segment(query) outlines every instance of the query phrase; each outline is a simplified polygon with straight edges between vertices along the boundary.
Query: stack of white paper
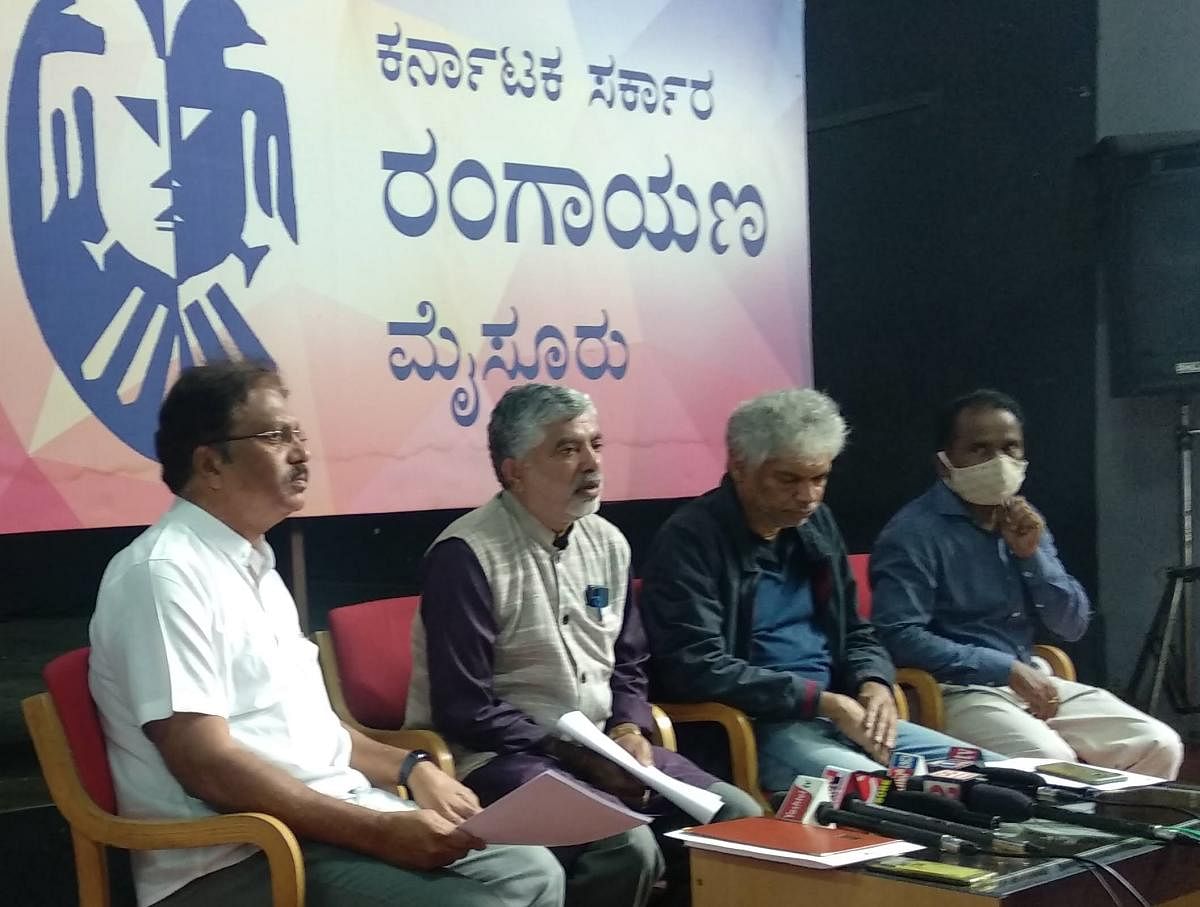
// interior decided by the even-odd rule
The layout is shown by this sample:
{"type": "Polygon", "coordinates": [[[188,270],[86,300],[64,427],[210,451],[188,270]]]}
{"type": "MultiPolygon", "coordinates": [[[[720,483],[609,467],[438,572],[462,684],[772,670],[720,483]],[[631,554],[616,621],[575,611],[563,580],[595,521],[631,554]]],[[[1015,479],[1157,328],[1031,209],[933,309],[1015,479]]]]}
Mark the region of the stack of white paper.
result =
{"type": "Polygon", "coordinates": [[[673,779],[654,766],[644,766],[625,750],[601,732],[579,710],[562,715],[557,726],[560,733],[612,760],[700,822],[708,824],[725,803],[718,794],[673,779]]]}

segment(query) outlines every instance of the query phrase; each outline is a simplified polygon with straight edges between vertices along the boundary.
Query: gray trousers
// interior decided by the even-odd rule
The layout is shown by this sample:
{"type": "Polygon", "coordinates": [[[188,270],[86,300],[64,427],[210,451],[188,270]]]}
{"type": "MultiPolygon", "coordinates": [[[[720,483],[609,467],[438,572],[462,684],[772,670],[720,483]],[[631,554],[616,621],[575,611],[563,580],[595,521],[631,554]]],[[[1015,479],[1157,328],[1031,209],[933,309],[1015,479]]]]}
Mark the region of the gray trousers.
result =
{"type": "MultiPolygon", "coordinates": [[[[397,867],[358,853],[319,843],[302,843],[306,874],[306,904],[310,907],[404,907],[433,904],[443,907],[561,907],[564,900],[564,872],[554,856],[544,848],[495,845],[471,853],[442,870],[422,871],[397,867]]],[[[260,852],[236,864],[199,878],[157,903],[156,907],[259,907],[272,903],[266,859],[260,852]]]]}
{"type": "MultiPolygon", "coordinates": [[[[662,839],[661,834],[696,823],[678,809],[652,823],[591,844],[553,849],[567,872],[567,907],[645,907],[660,877],[667,881],[667,891],[656,903],[662,907],[688,904],[690,900],[690,877],[686,847],[673,839],[662,839]]],[[[719,821],[762,814],[762,809],[752,797],[727,782],[718,782],[708,789],[724,798],[725,804],[712,821],[719,821]]]]}

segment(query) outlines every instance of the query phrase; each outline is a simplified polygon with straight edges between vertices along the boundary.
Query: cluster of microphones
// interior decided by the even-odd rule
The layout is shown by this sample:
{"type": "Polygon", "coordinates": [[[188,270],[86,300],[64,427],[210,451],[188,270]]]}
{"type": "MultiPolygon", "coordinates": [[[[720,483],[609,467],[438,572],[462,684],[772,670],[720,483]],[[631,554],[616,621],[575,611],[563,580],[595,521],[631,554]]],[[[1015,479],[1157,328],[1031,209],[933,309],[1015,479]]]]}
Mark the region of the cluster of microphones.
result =
{"type": "MultiPolygon", "coordinates": [[[[930,772],[919,758],[898,753],[888,771],[856,772],[829,766],[820,778],[798,777],[781,804],[777,817],[815,824],[845,826],[899,839],[945,853],[987,853],[1020,856],[1049,854],[1045,845],[1015,839],[998,831],[1000,824],[1038,818],[1126,837],[1199,845],[1200,840],[1190,831],[1067,808],[1063,805],[1093,802],[1102,794],[1097,788],[1052,786],[1038,773],[984,765],[981,761],[936,763],[930,772]]],[[[1180,790],[1178,796],[1193,799],[1196,792],[1180,790]]]]}

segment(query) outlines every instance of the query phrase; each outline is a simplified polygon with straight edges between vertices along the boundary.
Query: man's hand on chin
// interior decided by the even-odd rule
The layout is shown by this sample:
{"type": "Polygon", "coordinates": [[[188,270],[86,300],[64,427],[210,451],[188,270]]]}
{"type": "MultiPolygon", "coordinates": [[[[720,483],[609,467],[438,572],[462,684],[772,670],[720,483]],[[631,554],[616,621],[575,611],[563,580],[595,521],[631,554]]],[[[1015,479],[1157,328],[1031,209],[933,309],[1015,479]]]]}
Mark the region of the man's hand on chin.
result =
{"type": "Polygon", "coordinates": [[[1015,496],[1004,503],[1000,523],[1000,532],[1006,543],[1015,556],[1022,559],[1032,557],[1036,552],[1042,534],[1045,528],[1045,521],[1024,497],[1015,496]]]}

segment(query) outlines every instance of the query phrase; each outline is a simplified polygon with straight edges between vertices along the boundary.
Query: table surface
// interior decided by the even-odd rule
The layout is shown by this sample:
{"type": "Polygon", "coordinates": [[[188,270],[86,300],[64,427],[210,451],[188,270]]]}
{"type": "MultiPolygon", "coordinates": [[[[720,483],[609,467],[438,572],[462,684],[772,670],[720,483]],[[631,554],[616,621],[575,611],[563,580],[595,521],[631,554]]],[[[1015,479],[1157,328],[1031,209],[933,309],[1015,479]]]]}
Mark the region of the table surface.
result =
{"type": "MultiPolygon", "coordinates": [[[[802,898],[845,907],[882,904],[893,907],[988,907],[998,903],[1010,907],[1073,907],[1077,904],[1104,907],[1112,902],[1092,873],[1079,861],[1054,857],[1026,859],[985,855],[953,856],[920,851],[908,856],[983,867],[997,871],[997,878],[974,887],[958,887],[879,873],[857,866],[839,870],[817,870],[691,848],[693,907],[772,907],[798,904],[802,898]]],[[[1153,904],[1200,907],[1200,848],[1181,845],[1159,845],[1146,840],[1088,836],[1087,831],[1071,829],[1082,841],[1071,850],[1113,866],[1153,904]]],[[[1024,836],[1035,840],[1055,829],[1054,823],[1028,822],[1024,836]]],[[[1134,900],[1116,880],[1106,876],[1124,905],[1134,900]]]]}

